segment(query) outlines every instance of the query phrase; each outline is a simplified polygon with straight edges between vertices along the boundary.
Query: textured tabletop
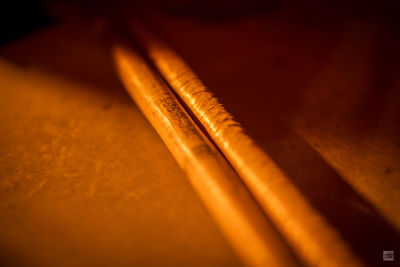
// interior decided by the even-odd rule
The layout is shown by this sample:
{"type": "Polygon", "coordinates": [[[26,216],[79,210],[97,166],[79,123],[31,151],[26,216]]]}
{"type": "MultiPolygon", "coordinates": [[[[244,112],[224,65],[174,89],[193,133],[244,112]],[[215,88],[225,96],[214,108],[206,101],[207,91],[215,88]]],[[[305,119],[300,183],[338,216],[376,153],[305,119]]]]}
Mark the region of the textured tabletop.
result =
{"type": "Polygon", "coordinates": [[[159,137],[119,83],[112,66],[108,49],[96,33],[96,27],[84,20],[48,28],[11,43],[1,51],[0,70],[0,265],[59,266],[167,266],[185,265],[196,266],[235,266],[240,264],[176,163],[159,137]]]}

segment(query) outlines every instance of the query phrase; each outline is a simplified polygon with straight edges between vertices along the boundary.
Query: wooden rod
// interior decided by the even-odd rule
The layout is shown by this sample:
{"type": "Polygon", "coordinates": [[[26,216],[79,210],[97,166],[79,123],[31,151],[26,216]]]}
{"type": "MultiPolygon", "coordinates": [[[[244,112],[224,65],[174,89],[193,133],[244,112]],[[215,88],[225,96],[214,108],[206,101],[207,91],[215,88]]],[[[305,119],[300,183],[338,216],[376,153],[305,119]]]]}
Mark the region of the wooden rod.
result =
{"type": "Polygon", "coordinates": [[[188,64],[163,42],[141,25],[137,23],[132,23],[132,30],[134,34],[141,42],[153,62],[171,87],[200,122],[220,150],[237,172],[263,208],[265,212],[305,264],[312,266],[363,266],[363,264],[336,230],[319,214],[271,159],[245,132],[239,123],[235,121],[231,115],[191,69],[188,64]]]}
{"type": "Polygon", "coordinates": [[[124,46],[114,46],[113,54],[118,72],[126,89],[161,137],[180,166],[186,173],[193,187],[200,197],[208,210],[235,251],[245,264],[251,266],[298,266],[297,261],[290,250],[236,174],[214,146],[204,135],[189,116],[168,87],[135,51],[124,46]]]}

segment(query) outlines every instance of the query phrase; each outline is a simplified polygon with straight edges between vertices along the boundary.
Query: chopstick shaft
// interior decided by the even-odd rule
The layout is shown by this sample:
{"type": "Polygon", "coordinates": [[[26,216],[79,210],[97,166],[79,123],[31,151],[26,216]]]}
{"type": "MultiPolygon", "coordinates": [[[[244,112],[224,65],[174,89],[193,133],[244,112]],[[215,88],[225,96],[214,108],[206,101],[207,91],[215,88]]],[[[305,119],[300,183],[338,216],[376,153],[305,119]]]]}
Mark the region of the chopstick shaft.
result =
{"type": "Polygon", "coordinates": [[[185,62],[170,48],[140,24],[136,22],[132,24],[133,33],[141,42],[152,61],[171,87],[199,121],[223,154],[240,176],[276,227],[282,234],[298,256],[306,264],[312,266],[320,266],[322,262],[324,266],[362,266],[363,264],[353,252],[351,248],[335,229],[311,206],[307,200],[268,156],[265,152],[261,150],[245,132],[243,128],[235,121],[231,115],[214,96],[185,62]]]}
{"type": "Polygon", "coordinates": [[[218,151],[195,124],[165,83],[146,63],[136,52],[126,47],[116,45],[112,51],[118,72],[126,89],[161,137],[178,163],[187,175],[193,187],[233,248],[245,264],[251,266],[298,266],[297,261],[280,236],[259,207],[251,195],[243,185],[240,179],[218,151]]]}

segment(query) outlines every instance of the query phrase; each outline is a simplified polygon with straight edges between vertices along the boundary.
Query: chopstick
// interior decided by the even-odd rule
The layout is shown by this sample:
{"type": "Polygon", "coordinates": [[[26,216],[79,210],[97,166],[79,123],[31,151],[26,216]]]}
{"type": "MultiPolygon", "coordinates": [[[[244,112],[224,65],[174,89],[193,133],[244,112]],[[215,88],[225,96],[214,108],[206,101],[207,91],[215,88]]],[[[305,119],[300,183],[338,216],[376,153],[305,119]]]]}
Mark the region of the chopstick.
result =
{"type": "Polygon", "coordinates": [[[298,266],[297,260],[280,235],[275,229],[234,171],[215,147],[200,130],[159,75],[155,72],[139,54],[129,47],[116,44],[113,49],[113,57],[120,77],[126,89],[163,140],[180,166],[185,172],[193,187],[214,219],[224,235],[245,265],[252,266],[298,266]]]}
{"type": "Polygon", "coordinates": [[[136,22],[132,24],[132,30],[134,34],[141,42],[150,58],[167,82],[204,128],[210,137],[239,175],[262,207],[265,212],[299,257],[306,264],[312,266],[362,266],[363,264],[336,230],[314,209],[303,195],[298,191],[296,187],[283,173],[268,156],[265,152],[261,150],[245,132],[243,128],[235,121],[231,115],[213,95],[186,63],[170,48],[142,25],[136,22]]]}

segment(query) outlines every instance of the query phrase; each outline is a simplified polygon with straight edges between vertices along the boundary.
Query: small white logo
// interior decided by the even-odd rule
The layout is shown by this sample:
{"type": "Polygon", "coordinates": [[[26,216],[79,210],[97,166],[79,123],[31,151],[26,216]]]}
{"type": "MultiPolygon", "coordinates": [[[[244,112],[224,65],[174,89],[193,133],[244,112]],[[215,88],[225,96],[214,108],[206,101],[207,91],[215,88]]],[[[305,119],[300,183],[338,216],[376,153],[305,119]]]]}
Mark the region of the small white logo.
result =
{"type": "Polygon", "coordinates": [[[383,261],[394,261],[394,251],[383,251],[383,261]]]}

